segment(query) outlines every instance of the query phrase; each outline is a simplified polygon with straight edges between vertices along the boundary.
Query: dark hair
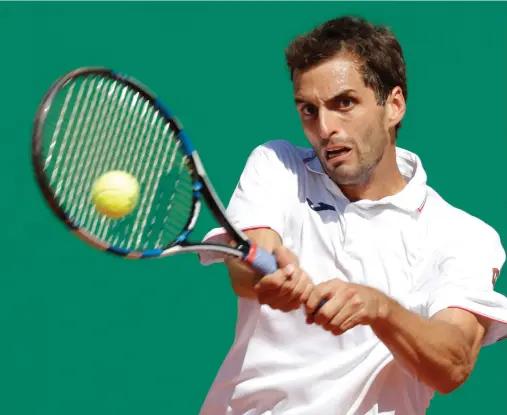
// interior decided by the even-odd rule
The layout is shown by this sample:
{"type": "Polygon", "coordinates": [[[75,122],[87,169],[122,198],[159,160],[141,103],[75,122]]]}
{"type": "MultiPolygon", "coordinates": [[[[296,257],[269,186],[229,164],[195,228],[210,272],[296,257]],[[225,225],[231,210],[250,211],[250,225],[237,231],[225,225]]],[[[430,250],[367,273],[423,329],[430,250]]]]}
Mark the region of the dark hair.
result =
{"type": "Polygon", "coordinates": [[[379,105],[384,105],[387,98],[392,89],[397,86],[401,88],[406,100],[408,95],[406,69],[401,45],[389,28],[372,24],[359,17],[347,16],[330,20],[318,26],[308,33],[294,39],[285,51],[286,61],[292,80],[296,70],[306,70],[332,57],[341,52],[350,52],[361,60],[361,70],[365,85],[373,90],[379,105]]]}

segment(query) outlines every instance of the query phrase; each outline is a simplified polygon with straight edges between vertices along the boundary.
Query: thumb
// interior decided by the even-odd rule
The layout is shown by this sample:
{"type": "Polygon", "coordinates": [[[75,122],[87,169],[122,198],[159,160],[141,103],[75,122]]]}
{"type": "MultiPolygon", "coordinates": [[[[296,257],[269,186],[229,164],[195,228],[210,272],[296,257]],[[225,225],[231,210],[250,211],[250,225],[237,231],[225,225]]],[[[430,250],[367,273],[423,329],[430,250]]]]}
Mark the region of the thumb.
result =
{"type": "Polygon", "coordinates": [[[282,245],[274,249],[273,253],[276,257],[278,265],[281,269],[292,266],[298,266],[298,259],[294,253],[289,249],[282,245]]]}

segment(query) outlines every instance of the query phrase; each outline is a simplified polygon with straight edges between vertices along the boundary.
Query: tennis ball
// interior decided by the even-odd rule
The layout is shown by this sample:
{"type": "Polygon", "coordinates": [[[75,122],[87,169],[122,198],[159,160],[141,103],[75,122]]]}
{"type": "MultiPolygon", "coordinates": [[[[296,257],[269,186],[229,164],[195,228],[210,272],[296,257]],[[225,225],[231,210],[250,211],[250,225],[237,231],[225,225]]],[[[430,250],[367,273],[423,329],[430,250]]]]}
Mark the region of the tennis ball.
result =
{"type": "Polygon", "coordinates": [[[132,212],[138,203],[140,188],[139,184],[135,177],[124,171],[109,171],[98,178],[93,185],[91,193],[92,202],[98,212],[112,219],[118,219],[132,212]]]}

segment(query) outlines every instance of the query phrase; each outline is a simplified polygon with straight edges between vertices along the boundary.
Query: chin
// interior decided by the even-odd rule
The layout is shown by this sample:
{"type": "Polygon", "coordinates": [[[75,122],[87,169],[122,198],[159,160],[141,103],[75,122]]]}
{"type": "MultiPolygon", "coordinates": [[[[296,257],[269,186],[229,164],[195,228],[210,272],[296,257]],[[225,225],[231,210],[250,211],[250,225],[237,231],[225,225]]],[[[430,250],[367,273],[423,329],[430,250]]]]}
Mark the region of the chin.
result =
{"type": "Polygon", "coordinates": [[[335,177],[337,176],[331,176],[331,179],[338,185],[349,186],[356,185],[361,183],[361,180],[356,177],[345,177],[341,176],[335,177]]]}
{"type": "Polygon", "coordinates": [[[358,171],[358,169],[351,168],[351,166],[341,166],[333,171],[327,173],[335,183],[339,185],[355,185],[363,183],[367,179],[368,173],[367,171],[358,171]]]}

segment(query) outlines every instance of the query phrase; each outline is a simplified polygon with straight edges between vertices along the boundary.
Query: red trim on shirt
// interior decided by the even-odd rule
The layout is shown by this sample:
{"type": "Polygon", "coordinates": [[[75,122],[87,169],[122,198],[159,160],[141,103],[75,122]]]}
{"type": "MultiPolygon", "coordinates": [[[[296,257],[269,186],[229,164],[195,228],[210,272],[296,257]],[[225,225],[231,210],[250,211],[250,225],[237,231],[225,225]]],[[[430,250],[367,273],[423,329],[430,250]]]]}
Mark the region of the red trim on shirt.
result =
{"type": "Polygon", "coordinates": [[[419,208],[416,210],[420,213],[421,213],[424,207],[427,200],[427,196],[426,196],[419,208]]]}
{"type": "Polygon", "coordinates": [[[497,268],[493,268],[493,273],[492,282],[493,286],[495,286],[499,277],[500,273],[500,270],[497,268]]]}

